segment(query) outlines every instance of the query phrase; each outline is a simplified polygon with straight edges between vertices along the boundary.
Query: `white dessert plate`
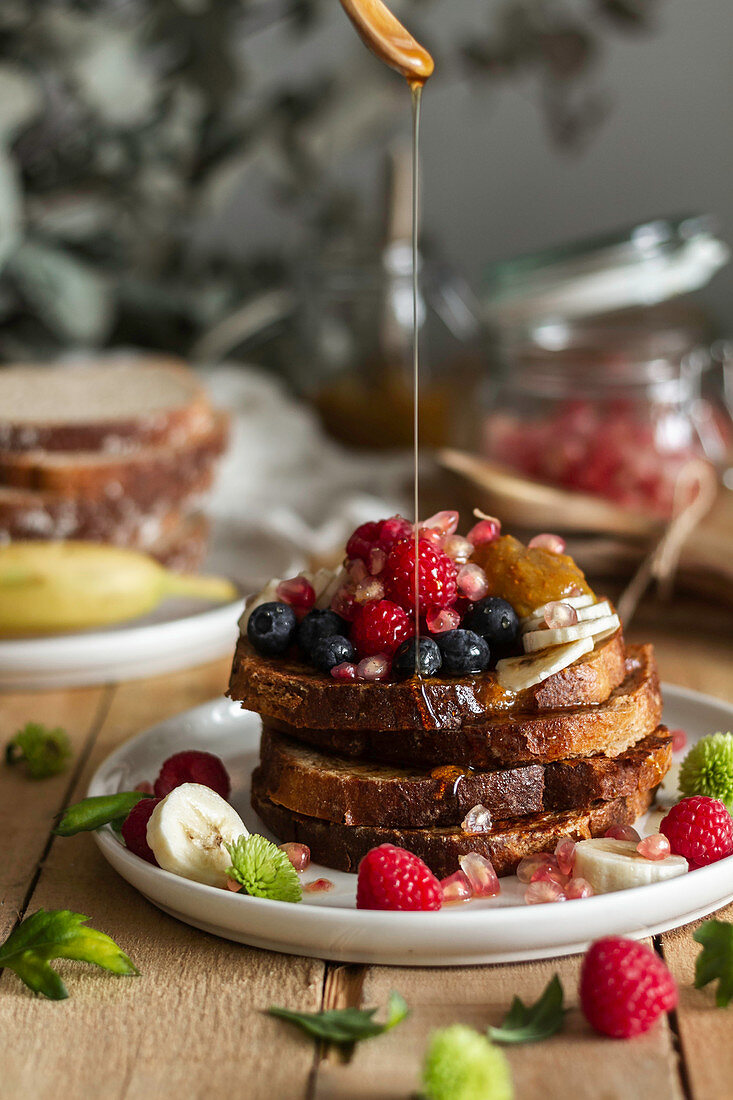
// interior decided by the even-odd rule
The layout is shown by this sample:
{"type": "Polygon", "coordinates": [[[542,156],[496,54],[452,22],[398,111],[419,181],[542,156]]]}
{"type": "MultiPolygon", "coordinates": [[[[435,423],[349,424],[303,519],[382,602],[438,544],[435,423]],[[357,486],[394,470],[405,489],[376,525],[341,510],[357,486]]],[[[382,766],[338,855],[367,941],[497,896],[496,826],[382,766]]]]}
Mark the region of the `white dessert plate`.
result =
{"type": "MultiPolygon", "coordinates": [[[[127,851],[109,827],[94,834],[103,855],[118,872],[155,905],[176,918],[218,936],[275,951],[353,963],[426,966],[457,966],[519,961],[577,953],[601,935],[620,934],[640,938],[686,924],[733,900],[733,857],[666,882],[571,902],[529,906],[522,902],[523,887],[514,876],[503,879],[501,897],[448,907],[436,913],[367,912],[355,908],[356,876],[312,864],[302,877],[304,884],[323,876],[335,884],[330,892],[305,895],[303,904],[273,902],[195,883],[159,869],[127,851]]],[[[153,780],[164,758],[184,748],[200,748],[222,756],[232,778],[234,804],[250,830],[269,835],[248,804],[250,775],[257,762],[260,722],[256,715],[241,710],[237,704],[220,698],[153,727],[121,747],[102,764],[90,783],[89,796],[130,789],[143,780],[153,780]]],[[[685,728],[691,744],[707,733],[733,728],[733,708],[716,699],[673,686],[665,686],[665,721],[671,728],[685,728]]],[[[658,820],[640,823],[640,831],[656,831],[658,820]]]]}

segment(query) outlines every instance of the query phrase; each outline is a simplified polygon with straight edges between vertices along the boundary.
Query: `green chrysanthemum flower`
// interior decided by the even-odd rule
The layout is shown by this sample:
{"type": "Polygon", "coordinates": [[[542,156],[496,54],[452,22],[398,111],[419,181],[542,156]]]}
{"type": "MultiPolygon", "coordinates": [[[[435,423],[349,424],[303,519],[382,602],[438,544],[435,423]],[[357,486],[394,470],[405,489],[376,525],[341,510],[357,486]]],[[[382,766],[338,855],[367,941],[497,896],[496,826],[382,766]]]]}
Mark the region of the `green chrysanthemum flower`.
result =
{"type": "Polygon", "coordinates": [[[226,844],[233,866],[227,870],[227,874],[241,885],[248,894],[272,900],[299,903],[302,898],[302,888],[296,871],[285,853],[273,843],[257,834],[239,837],[233,845],[226,844]]]}
{"type": "Polygon", "coordinates": [[[64,772],[72,756],[71,746],[68,735],[65,730],[59,727],[51,729],[39,723],[29,722],[18,731],[6,747],[6,762],[10,765],[22,760],[28,776],[33,779],[43,779],[64,772]]]}
{"type": "Polygon", "coordinates": [[[703,738],[688,752],[682,764],[679,779],[679,788],[684,795],[704,795],[718,799],[727,805],[729,811],[733,806],[733,735],[729,732],[724,734],[720,732],[703,738]]]}
{"type": "Polygon", "coordinates": [[[423,1067],[423,1089],[428,1100],[512,1100],[514,1091],[508,1062],[503,1052],[484,1036],[468,1026],[458,1024],[433,1032],[423,1067]]]}

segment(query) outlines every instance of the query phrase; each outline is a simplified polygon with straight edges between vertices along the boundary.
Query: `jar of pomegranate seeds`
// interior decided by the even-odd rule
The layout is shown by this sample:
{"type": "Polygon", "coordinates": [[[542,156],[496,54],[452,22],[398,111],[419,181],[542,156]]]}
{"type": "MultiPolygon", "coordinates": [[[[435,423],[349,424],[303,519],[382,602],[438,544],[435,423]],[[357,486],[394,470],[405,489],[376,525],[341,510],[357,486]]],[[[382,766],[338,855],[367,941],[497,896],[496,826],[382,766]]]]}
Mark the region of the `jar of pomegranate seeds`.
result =
{"type": "Polygon", "coordinates": [[[723,405],[703,393],[703,383],[712,361],[704,313],[681,299],[656,306],[637,307],[590,318],[541,322],[505,339],[505,372],[497,391],[489,396],[489,410],[483,421],[482,452],[488,457],[531,478],[573,490],[604,496],[621,505],[663,518],[672,514],[677,476],[690,457],[702,457],[722,466],[731,443],[731,419],[723,405]]]}

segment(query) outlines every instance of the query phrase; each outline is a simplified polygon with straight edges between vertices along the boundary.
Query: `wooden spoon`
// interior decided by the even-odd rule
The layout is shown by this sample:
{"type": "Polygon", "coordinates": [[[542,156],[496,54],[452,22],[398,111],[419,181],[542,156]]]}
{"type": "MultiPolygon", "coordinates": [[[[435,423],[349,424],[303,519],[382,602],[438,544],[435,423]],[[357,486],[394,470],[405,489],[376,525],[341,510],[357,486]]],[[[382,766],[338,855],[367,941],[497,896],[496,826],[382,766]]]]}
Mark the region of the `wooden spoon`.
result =
{"type": "Polygon", "coordinates": [[[365,44],[378,58],[397,71],[412,85],[423,85],[433,72],[434,64],[432,56],[415,39],[380,0],[341,0],[342,6],[365,44]]]}

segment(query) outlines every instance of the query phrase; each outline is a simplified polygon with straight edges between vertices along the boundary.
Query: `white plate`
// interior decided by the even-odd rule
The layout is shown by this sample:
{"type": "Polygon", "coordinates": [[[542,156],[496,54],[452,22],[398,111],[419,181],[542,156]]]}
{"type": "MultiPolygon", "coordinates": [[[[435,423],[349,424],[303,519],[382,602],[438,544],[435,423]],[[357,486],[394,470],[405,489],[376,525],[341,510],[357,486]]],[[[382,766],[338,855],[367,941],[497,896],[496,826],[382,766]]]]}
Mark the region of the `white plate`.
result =
{"type": "MultiPolygon", "coordinates": [[[[322,875],[335,883],[334,891],[308,896],[302,905],[272,902],[190,882],[151,865],[127,851],[108,827],[94,834],[103,855],[118,872],[158,907],[187,923],[228,939],[272,950],[346,962],[429,966],[470,965],[518,961],[577,953],[601,935],[622,934],[639,938],[687,923],[733,900],[733,858],[658,884],[567,903],[529,906],[522,903],[522,888],[515,877],[502,879],[502,896],[432,913],[379,912],[355,910],[355,876],[312,865],[303,876],[304,883],[322,875]]],[[[249,778],[257,761],[260,723],[255,715],[242,711],[238,705],[221,698],[157,725],[121,747],[101,765],[88,788],[91,796],[132,788],[143,779],[154,779],[161,762],[174,751],[194,746],[222,756],[233,780],[232,801],[251,830],[267,833],[249,805],[249,778]]],[[[667,685],[665,691],[665,720],[670,727],[686,728],[691,743],[704,734],[733,727],[733,708],[716,699],[667,685]]]]}

